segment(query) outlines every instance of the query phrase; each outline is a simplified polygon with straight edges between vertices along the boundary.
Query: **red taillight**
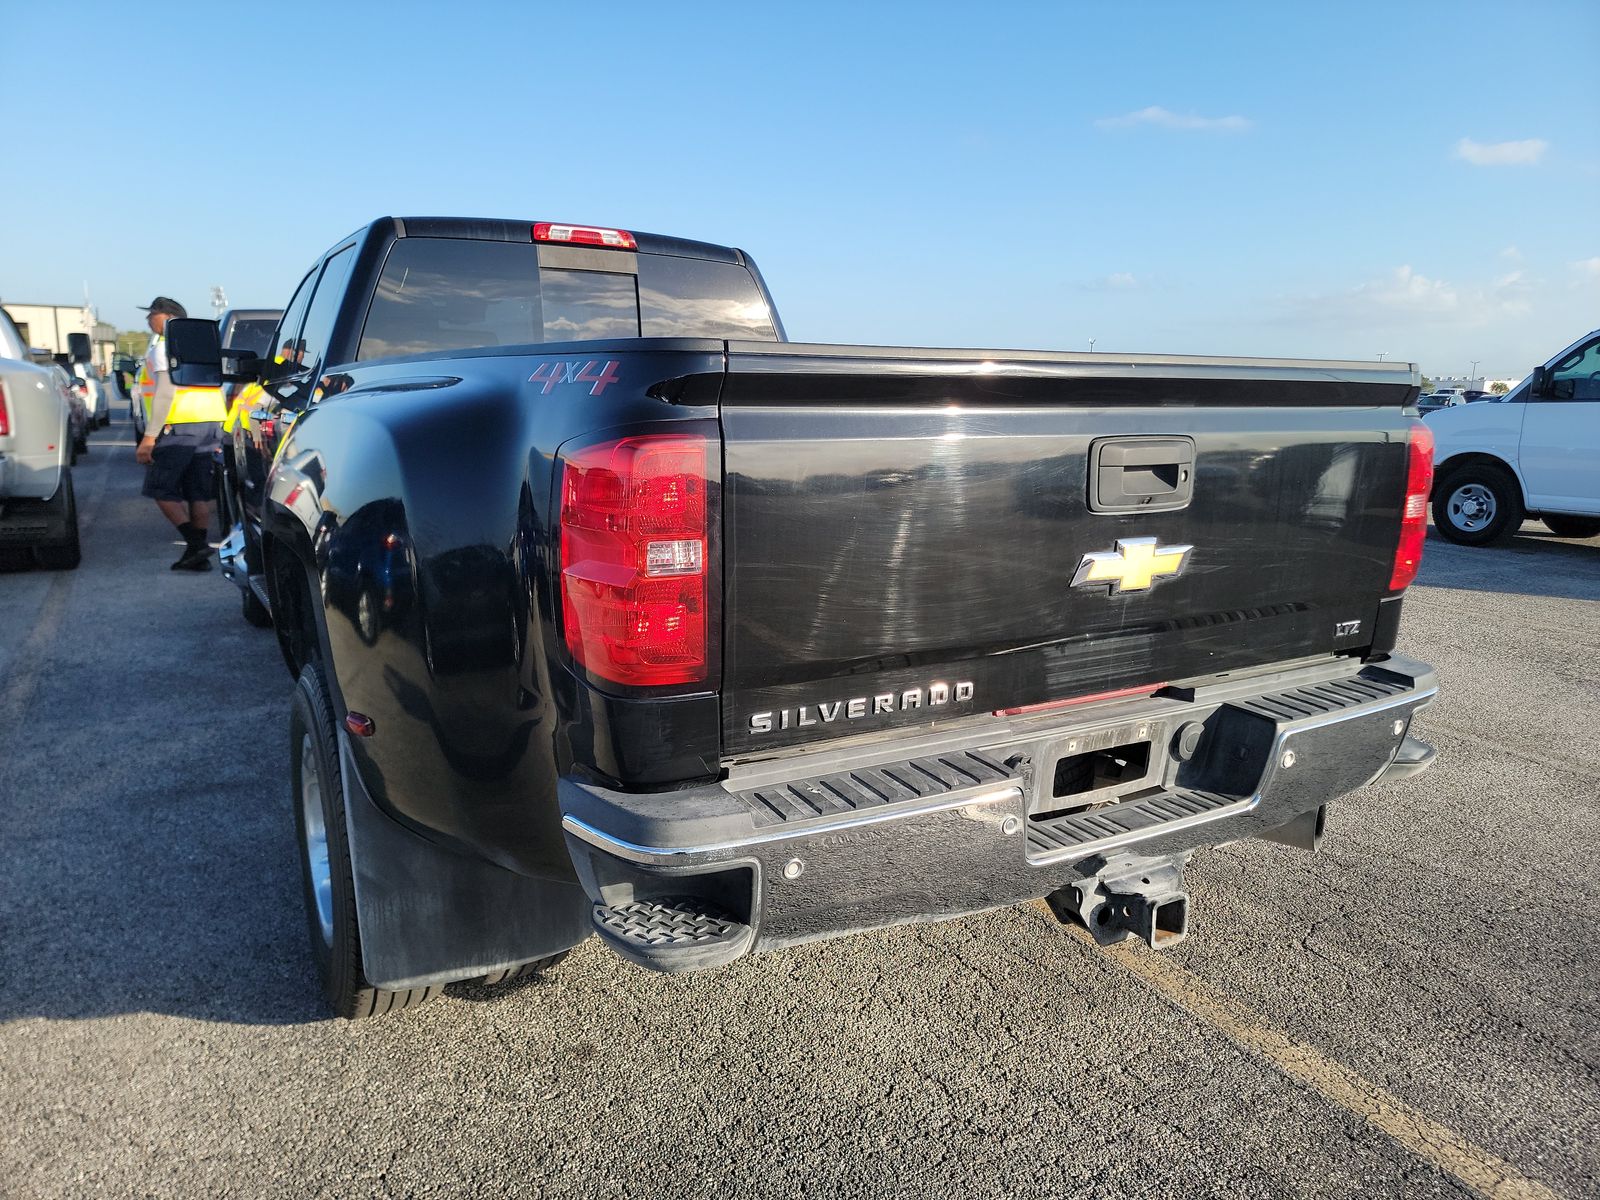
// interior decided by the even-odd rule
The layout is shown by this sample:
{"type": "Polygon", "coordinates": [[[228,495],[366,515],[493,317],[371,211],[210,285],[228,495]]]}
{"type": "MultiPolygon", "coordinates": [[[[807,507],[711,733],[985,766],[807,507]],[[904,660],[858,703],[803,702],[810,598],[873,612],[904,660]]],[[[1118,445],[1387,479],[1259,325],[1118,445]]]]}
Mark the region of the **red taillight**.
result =
{"type": "Polygon", "coordinates": [[[1389,588],[1392,592],[1403,590],[1413,582],[1419,570],[1425,540],[1428,504],[1433,478],[1434,439],[1429,426],[1419,421],[1412,425],[1408,450],[1407,484],[1401,512],[1402,520],[1389,588]]]}
{"type": "Polygon", "coordinates": [[[6,389],[3,382],[0,382],[0,436],[9,436],[9,414],[6,389]]]}
{"type": "Polygon", "coordinates": [[[636,240],[630,232],[606,228],[545,222],[533,224],[533,240],[556,243],[567,243],[633,250],[637,249],[636,240]]]}
{"type": "Polygon", "coordinates": [[[708,533],[709,445],[703,436],[671,434],[635,437],[584,448],[566,457],[562,476],[561,535],[563,618],[566,645],[579,664],[604,679],[633,687],[703,682],[708,674],[708,533]]]}

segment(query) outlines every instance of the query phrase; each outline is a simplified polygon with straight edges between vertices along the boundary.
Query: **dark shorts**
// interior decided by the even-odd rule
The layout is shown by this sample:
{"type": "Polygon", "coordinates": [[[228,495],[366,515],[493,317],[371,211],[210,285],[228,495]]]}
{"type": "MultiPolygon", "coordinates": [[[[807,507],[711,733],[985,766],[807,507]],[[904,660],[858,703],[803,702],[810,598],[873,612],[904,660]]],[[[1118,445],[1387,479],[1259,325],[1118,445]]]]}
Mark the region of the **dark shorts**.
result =
{"type": "Polygon", "coordinates": [[[142,494],[155,500],[181,502],[212,502],[216,497],[213,450],[218,446],[219,428],[215,423],[191,426],[169,426],[162,431],[152,449],[152,462],[147,466],[142,494]]]}

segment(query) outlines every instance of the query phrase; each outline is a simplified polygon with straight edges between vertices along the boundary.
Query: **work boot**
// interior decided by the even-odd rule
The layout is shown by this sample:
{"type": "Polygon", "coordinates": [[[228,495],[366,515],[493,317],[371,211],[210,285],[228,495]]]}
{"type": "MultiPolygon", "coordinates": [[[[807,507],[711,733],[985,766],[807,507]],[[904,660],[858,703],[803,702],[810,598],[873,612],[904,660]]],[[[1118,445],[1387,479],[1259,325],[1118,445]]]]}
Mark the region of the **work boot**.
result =
{"type": "Polygon", "coordinates": [[[177,528],[185,539],[186,547],[182,555],[171,566],[171,570],[206,571],[211,569],[211,549],[208,543],[206,529],[186,522],[177,528]]]}

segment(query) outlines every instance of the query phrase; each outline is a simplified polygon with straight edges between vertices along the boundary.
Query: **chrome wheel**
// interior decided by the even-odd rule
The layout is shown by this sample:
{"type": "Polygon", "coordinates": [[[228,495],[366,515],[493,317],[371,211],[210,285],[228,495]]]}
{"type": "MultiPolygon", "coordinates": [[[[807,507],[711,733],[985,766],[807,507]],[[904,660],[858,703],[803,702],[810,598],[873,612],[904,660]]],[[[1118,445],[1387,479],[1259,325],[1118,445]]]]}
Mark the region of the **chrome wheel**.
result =
{"type": "Polygon", "coordinates": [[[331,945],[333,934],[333,905],[330,856],[322,802],[322,788],[315,749],[310,734],[303,734],[300,749],[300,798],[305,833],[303,849],[320,931],[325,945],[331,945]]]}
{"type": "Polygon", "coordinates": [[[377,619],[375,605],[370,591],[363,589],[359,596],[357,606],[357,621],[359,630],[363,637],[369,644],[375,641],[378,633],[377,619]]]}
{"type": "Polygon", "coordinates": [[[1464,532],[1475,533],[1486,529],[1495,519],[1498,509],[1496,496],[1491,489],[1479,482],[1464,484],[1451,493],[1448,502],[1448,512],[1451,523],[1464,532]]]}

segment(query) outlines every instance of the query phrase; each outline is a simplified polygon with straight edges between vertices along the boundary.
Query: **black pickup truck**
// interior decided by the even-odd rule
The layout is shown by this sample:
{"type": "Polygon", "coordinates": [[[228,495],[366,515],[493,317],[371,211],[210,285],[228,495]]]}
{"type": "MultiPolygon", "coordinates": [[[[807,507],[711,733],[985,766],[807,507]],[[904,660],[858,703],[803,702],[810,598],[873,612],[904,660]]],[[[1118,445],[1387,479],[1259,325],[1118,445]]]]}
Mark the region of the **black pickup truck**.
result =
{"type": "Polygon", "coordinates": [[[173,321],[168,346],[179,382],[253,381],[263,388],[240,459],[242,524],[228,554],[229,573],[268,607],[295,689],[288,721],[310,932],[335,1011],[366,1016],[422,1001],[449,981],[537,971],[592,935],[637,964],[674,972],[872,926],[939,919],[1038,897],[1106,943],[1134,935],[1167,946],[1187,932],[1183,868],[1196,848],[1255,836],[1313,849],[1332,797],[1425,768],[1434,754],[1407,727],[1436,690],[1431,669],[1394,653],[1402,599],[1421,557],[1432,443],[1414,411],[1417,371],[1391,364],[790,344],[755,265],[741,250],[624,230],[504,220],[384,218],[337,242],[303,279],[273,339],[277,360],[219,350],[214,323],[173,321]]]}

